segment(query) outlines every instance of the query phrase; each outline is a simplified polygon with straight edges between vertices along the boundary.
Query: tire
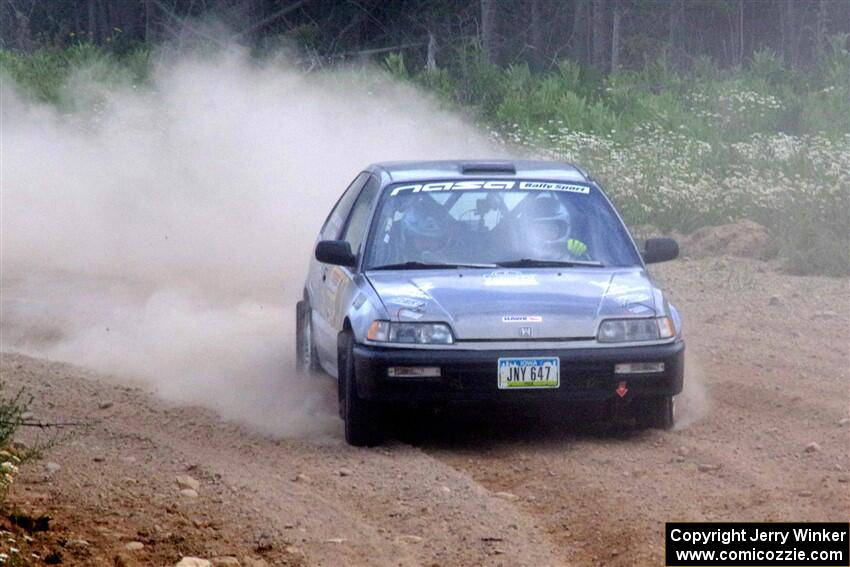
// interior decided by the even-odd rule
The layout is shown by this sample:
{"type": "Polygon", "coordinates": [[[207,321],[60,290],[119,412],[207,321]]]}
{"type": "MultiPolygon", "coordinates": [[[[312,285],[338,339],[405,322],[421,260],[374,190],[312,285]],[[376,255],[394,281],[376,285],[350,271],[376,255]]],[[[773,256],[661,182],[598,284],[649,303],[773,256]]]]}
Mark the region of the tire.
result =
{"type": "Polygon", "coordinates": [[[338,368],[340,392],[340,412],[344,422],[345,438],[347,443],[354,446],[373,446],[379,444],[381,440],[380,428],[381,418],[378,406],[374,403],[363,399],[357,393],[353,351],[354,340],[350,332],[344,331],[340,336],[338,342],[338,368]]]}
{"type": "Polygon", "coordinates": [[[663,397],[645,399],[640,401],[637,410],[637,426],[641,429],[655,429],[668,430],[672,429],[675,424],[675,404],[672,396],[661,396],[663,397]]]}
{"type": "Polygon", "coordinates": [[[296,351],[295,355],[296,365],[296,371],[300,374],[307,376],[314,375],[319,372],[320,368],[317,355],[312,338],[311,308],[308,300],[302,300],[297,303],[296,308],[296,351]]]}

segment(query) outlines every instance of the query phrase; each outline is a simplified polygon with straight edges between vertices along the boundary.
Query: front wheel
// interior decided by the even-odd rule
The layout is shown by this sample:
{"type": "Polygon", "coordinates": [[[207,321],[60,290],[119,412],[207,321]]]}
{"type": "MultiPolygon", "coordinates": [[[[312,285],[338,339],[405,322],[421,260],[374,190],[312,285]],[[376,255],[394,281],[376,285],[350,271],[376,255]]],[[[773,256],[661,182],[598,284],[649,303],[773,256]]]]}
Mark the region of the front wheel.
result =
{"type": "Polygon", "coordinates": [[[637,424],[640,429],[657,429],[668,430],[672,429],[675,423],[675,403],[672,396],[662,396],[655,398],[651,398],[640,400],[637,409],[637,424]]]}
{"type": "Polygon", "coordinates": [[[354,446],[375,446],[381,441],[380,426],[380,414],[377,405],[360,397],[357,391],[353,352],[354,341],[350,332],[343,332],[340,336],[338,342],[338,376],[340,391],[340,413],[344,420],[345,438],[347,443],[354,446]]]}

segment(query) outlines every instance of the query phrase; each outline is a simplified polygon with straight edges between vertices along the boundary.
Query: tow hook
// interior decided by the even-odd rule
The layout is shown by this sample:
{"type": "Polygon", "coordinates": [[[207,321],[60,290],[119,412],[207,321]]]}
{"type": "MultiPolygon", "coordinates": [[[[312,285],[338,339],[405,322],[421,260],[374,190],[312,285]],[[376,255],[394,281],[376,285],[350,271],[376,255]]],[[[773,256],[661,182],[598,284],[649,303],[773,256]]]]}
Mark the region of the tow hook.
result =
{"type": "Polygon", "coordinates": [[[632,401],[631,397],[627,397],[628,389],[626,381],[619,381],[616,388],[614,390],[617,396],[609,400],[608,405],[611,417],[614,422],[618,422],[630,419],[631,415],[631,411],[632,401]]]}
{"type": "Polygon", "coordinates": [[[615,391],[620,398],[621,398],[625,397],[628,392],[627,383],[626,381],[620,381],[615,391]]]}

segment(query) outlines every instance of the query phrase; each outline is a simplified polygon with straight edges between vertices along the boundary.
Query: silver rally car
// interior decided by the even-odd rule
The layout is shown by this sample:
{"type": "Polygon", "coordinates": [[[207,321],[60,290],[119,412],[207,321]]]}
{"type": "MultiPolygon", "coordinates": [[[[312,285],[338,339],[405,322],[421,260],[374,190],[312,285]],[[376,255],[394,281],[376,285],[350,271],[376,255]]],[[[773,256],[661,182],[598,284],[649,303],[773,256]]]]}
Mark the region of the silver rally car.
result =
{"type": "Polygon", "coordinates": [[[304,373],[323,371],[338,378],[340,407],[347,442],[358,446],[379,443],[382,411],[389,406],[446,404],[464,402],[553,404],[563,410],[580,405],[631,416],[639,427],[671,428],[674,421],[673,396],[682,391],[684,349],[680,316],[648,274],[645,264],[673,259],[679,254],[675,240],[651,237],[640,251],[599,184],[576,166],[544,161],[438,161],[378,163],[367,167],[347,188],[322,226],[296,316],[297,367],[304,373]]]}

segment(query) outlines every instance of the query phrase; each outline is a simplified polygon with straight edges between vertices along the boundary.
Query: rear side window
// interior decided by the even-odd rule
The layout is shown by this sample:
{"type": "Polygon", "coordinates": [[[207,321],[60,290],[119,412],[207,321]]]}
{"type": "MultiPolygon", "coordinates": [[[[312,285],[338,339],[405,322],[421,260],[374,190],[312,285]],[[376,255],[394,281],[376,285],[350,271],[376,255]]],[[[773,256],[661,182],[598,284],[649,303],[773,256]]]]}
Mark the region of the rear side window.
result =
{"type": "Polygon", "coordinates": [[[359,194],[364,185],[370,179],[370,174],[362,171],[348,187],[340,198],[323,225],[321,235],[321,240],[336,240],[339,236],[341,230],[345,220],[349,213],[356,198],[359,194]]]}
{"type": "Polygon", "coordinates": [[[357,254],[367,230],[367,225],[372,207],[379,188],[379,182],[371,176],[355,202],[343,234],[341,238],[349,243],[353,252],[357,254]]]}

